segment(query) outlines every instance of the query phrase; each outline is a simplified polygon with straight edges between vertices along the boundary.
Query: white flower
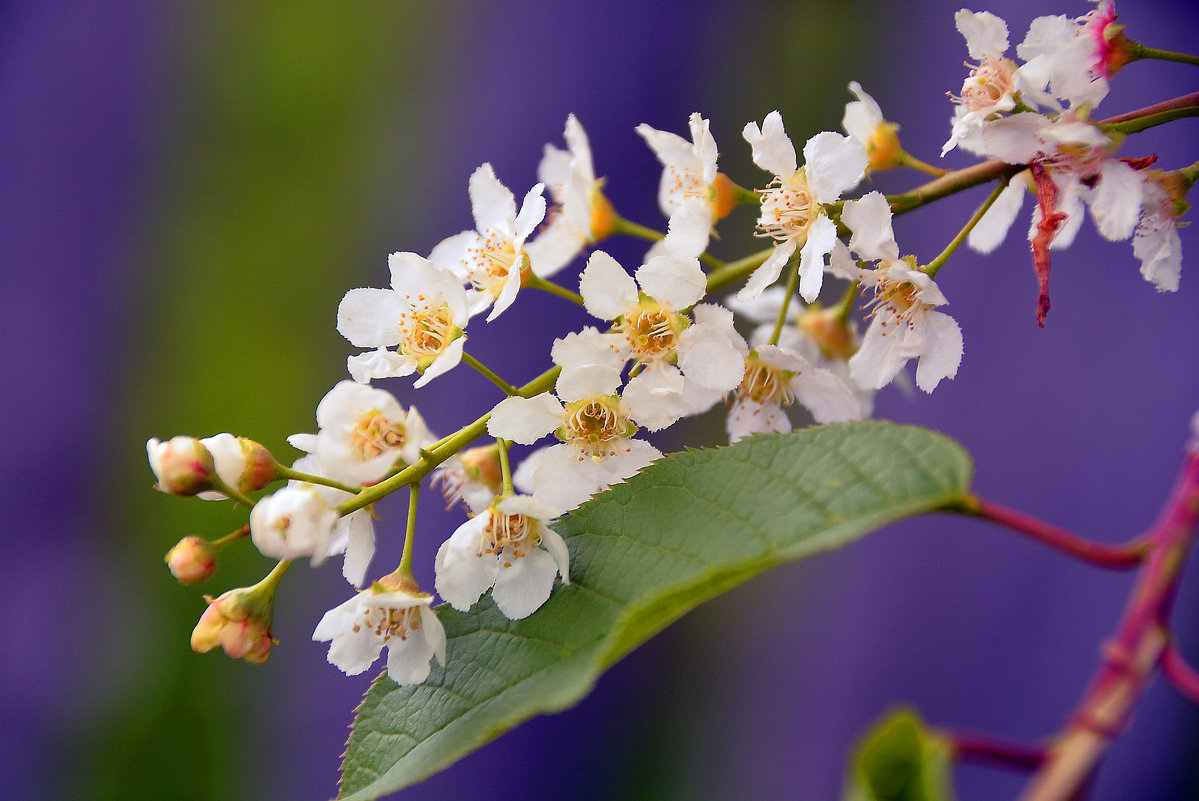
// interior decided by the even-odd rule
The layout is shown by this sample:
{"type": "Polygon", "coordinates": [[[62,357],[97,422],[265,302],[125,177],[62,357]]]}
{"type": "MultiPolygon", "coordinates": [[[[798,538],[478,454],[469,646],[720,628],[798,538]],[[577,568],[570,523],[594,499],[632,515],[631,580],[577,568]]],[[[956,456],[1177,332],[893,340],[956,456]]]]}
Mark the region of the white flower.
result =
{"type": "Polygon", "coordinates": [[[568,552],[563,539],[546,524],[557,515],[554,509],[529,496],[506,496],[496,500],[484,511],[462,525],[441,545],[435,560],[437,593],[458,610],[467,611],[488,588],[497,606],[506,617],[514,620],[524,618],[540,607],[549,597],[556,574],[561,574],[564,584],[569,584],[568,552]]]}
{"type": "Polygon", "coordinates": [[[346,380],[335,385],[318,404],[316,415],[319,431],[313,440],[301,439],[303,449],[317,455],[326,477],[351,485],[369,484],[381,480],[397,467],[416,463],[420,457],[420,449],[433,440],[415,407],[405,410],[389,392],[346,380]]]}
{"type": "Polygon", "coordinates": [[[688,383],[703,388],[723,395],[737,386],[745,370],[742,356],[730,339],[728,331],[709,321],[693,321],[683,312],[698,302],[706,293],[706,278],[696,260],[682,260],[669,255],[656,256],[630,277],[614,258],[602,251],[594,252],[580,278],[580,291],[587,310],[600,319],[616,321],[610,345],[624,358],[630,358],[644,369],[630,381],[625,394],[639,422],[652,430],[663,428],[689,412],[690,406],[683,397],[688,383]]]}
{"type": "Polygon", "coordinates": [[[470,177],[468,187],[476,229],[453,236],[439,244],[430,255],[430,261],[470,283],[478,295],[472,305],[472,315],[493,302],[487,321],[491,321],[512,304],[521,285],[521,271],[529,267],[529,257],[524,248],[525,241],[543,220],[546,210],[542,184],[535,185],[526,195],[518,214],[513,193],[498,180],[490,164],[484,162],[470,177]]]}
{"type": "Polygon", "coordinates": [[[538,455],[532,478],[534,496],[560,510],[572,509],[612,484],[630,477],[662,454],[654,447],[633,437],[638,428],[628,405],[615,393],[620,384],[623,359],[607,345],[607,336],[588,328],[581,334],[555,342],[554,359],[564,367],[555,387],[560,400],[547,392],[529,398],[509,397],[495,407],[488,422],[489,434],[527,445],[554,431],[561,442],[538,455]]]}
{"type": "MultiPolygon", "coordinates": [[[[348,582],[356,587],[361,586],[375,549],[375,539],[371,507],[366,507],[337,518],[327,539],[322,559],[344,553],[342,573],[348,582]]],[[[316,494],[331,508],[353,497],[351,493],[328,486],[293,480],[287,486],[303,488],[316,494]]],[[[333,478],[322,466],[318,457],[314,452],[295,461],[293,469],[310,475],[333,478]]],[[[288,438],[289,443],[301,450],[315,450],[317,437],[310,434],[297,434],[288,438]]]]}
{"type": "Polygon", "coordinates": [[[710,208],[718,193],[716,186],[718,149],[709,129],[709,122],[697,112],[690,115],[689,124],[692,141],[688,142],[675,134],[657,130],[645,124],[638,125],[636,129],[654,152],[663,168],[659,189],[659,204],[664,215],[669,218],[686,198],[699,198],[710,208]]]}
{"type": "Polygon", "coordinates": [[[432,473],[432,483],[440,486],[447,503],[447,509],[459,502],[465,503],[472,514],[477,514],[488,507],[503,485],[497,445],[467,449],[452,456],[432,473]]]}
{"type": "Polygon", "coordinates": [[[588,137],[578,121],[572,113],[566,120],[564,135],[568,150],[564,151],[547,144],[538,169],[538,179],[551,193],[555,205],[547,215],[548,224],[525,247],[535,274],[544,278],[554,274],[578,255],[586,245],[599,238],[593,227],[596,211],[593,205],[597,199],[606,204],[600,193],[600,182],[596,179],[588,137]]]}
{"type": "Polygon", "coordinates": [[[1063,110],[1063,100],[1071,109],[1085,105],[1094,106],[1103,99],[1108,90],[1107,80],[1098,74],[1099,58],[1095,41],[1085,32],[1086,16],[1074,21],[1061,15],[1038,17],[1032,21],[1025,39],[1017,48],[1017,55],[1026,62],[1020,69],[1022,97],[1057,111],[1063,110]]]}
{"type": "Polygon", "coordinates": [[[254,544],[263,555],[278,559],[294,559],[307,556],[311,558],[312,565],[317,566],[327,558],[334,525],[338,521],[339,514],[324,498],[314,485],[303,483],[292,483],[257,501],[250,514],[251,538],[254,544]]]}
{"type": "Polygon", "coordinates": [[[772,431],[783,432],[792,430],[784,409],[797,399],[811,411],[817,424],[862,419],[861,404],[853,390],[829,370],[815,366],[797,352],[774,345],[758,345],[747,357],[746,375],[738,389],[727,420],[727,429],[732,443],[751,433],[772,431]]]}
{"type": "Polygon", "coordinates": [[[930,393],[943,378],[953,378],[961,361],[963,346],[960,328],[951,317],[934,309],[948,302],[931,277],[898,255],[898,248],[892,235],[890,206],[879,192],[871,192],[859,200],[847,201],[841,219],[853,233],[849,246],[861,259],[878,262],[872,271],[841,266],[875,293],[869,305],[871,321],[860,348],[849,360],[850,375],[856,384],[865,388],[879,389],[889,383],[909,359],[919,359],[916,374],[917,387],[930,393]]]}
{"type": "Polygon", "coordinates": [[[328,661],[349,675],[358,675],[367,669],[378,657],[383,647],[388,646],[387,668],[389,677],[399,685],[417,684],[429,677],[431,656],[445,665],[446,638],[443,626],[430,606],[433,597],[402,590],[387,591],[378,583],[325,613],[312,634],[313,641],[331,641],[328,661]]]}
{"type": "Polygon", "coordinates": [[[370,379],[422,373],[413,386],[420,387],[455,366],[461,359],[465,337],[462,330],[469,317],[465,292],[459,279],[416,254],[403,252],[390,254],[391,289],[360,288],[348,291],[338,307],[337,330],[355,346],[376,350],[348,358],[348,369],[355,381],[366,384],[370,379]],[[387,349],[397,345],[395,352],[387,349]]]}
{"type": "Polygon", "coordinates": [[[773,110],[764,120],[761,129],[752,121],[744,127],[743,136],[752,146],[754,163],[776,176],[762,194],[762,206],[757,226],[759,235],[774,239],[775,247],[771,255],[750,277],[746,285],[737,295],[738,300],[750,301],[778,279],[784,265],[790,260],[796,249],[800,249],[799,292],[810,303],[818,296],[823,281],[824,261],[837,238],[836,224],[825,213],[822,205],[837,200],[843,192],[861,181],[868,163],[865,147],[855,139],[832,132],[822,132],[809,139],[804,148],[805,168],[798,168],[794,146],[785,131],[780,113],[773,110]]]}
{"type": "Polygon", "coordinates": [[[1016,106],[1016,94],[1019,89],[1015,62],[1004,57],[1008,46],[1008,31],[1005,21],[990,12],[973,12],[963,8],[955,14],[955,26],[966,40],[970,58],[976,62],[963,84],[960,97],[952,97],[956,105],[951,136],[941,150],[942,157],[959,144],[971,152],[979,153],[979,137],[988,118],[1010,111],[1016,106]]]}
{"type": "Polygon", "coordinates": [[[885,120],[880,107],[873,97],[864,91],[857,81],[852,81],[847,87],[857,99],[846,104],[842,122],[843,130],[864,147],[868,157],[868,170],[886,170],[899,165],[903,152],[897,134],[898,126],[885,120]]]}
{"type": "Polygon", "coordinates": [[[1177,291],[1179,286],[1181,263],[1181,241],[1177,231],[1177,219],[1175,203],[1161,184],[1154,180],[1147,180],[1145,184],[1143,208],[1133,239],[1133,253],[1141,263],[1141,275],[1160,291],[1177,291]]]}

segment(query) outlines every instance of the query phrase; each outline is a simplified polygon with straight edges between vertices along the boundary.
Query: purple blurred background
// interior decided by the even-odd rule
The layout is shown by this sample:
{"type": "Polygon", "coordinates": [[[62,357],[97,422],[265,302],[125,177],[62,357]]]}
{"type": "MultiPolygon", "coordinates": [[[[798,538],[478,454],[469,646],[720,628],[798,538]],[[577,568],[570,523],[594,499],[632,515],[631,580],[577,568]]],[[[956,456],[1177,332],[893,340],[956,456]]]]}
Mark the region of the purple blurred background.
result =
{"type": "MultiPolygon", "coordinates": [[[[532,184],[544,142],[558,144],[569,111],[586,126],[609,194],[625,217],[659,227],[656,161],[632,129],[640,122],[684,134],[690,111],[710,117],[725,172],[748,187],[764,183],[739,130],[778,107],[796,141],[839,125],[850,79],[874,94],[912,152],[931,161],[948,135],[949,92],[960,88],[967,50],[953,26],[954,3],[737,3],[612,2],[576,4],[403,3],[348,11],[341,7],[8,2],[0,12],[0,241],[6,290],[0,294],[5,423],[0,443],[4,496],[21,508],[10,515],[0,594],[13,629],[0,642],[0,784],[7,798],[331,798],[347,724],[368,679],[343,677],[308,638],[321,612],[346,597],[336,569],[293,571],[282,587],[274,630],[282,644],[263,668],[190,653],[186,639],[203,606],[199,591],[174,585],[160,557],[184,533],[216,537],[241,524],[233,511],[154,494],[143,454],[146,437],[231,430],[287,454],[286,435],[314,429],[315,403],[343,375],[348,346],[334,331],[335,305],[348,287],[385,285],[388,252],[427,250],[470,224],[466,177],[485,160],[519,196],[532,184]]],[[[1036,742],[1059,728],[1085,688],[1133,579],[1086,567],[984,524],[934,516],[890,528],[842,551],[776,570],[699,609],[616,666],[576,710],[531,722],[399,798],[837,798],[847,747],[893,703],[911,702],[930,723],[1036,742]]],[[[1129,244],[1103,242],[1088,221],[1073,248],[1054,256],[1053,309],[1043,331],[1034,325],[1035,283],[1025,242],[1017,235],[988,258],[960,252],[938,278],[967,343],[960,373],[930,396],[882,392],[876,415],[947,431],[975,454],[979,493],[1104,541],[1127,540],[1151,523],[1171,484],[1199,392],[1194,238],[1185,230],[1182,291],[1160,295],[1139,277],[1129,244]]],[[[1196,797],[1199,712],[1158,681],[1102,769],[1094,799],[1196,797]]],[[[510,343],[526,337],[536,353],[580,318],[550,297],[512,310],[472,338],[472,352],[517,382],[541,371],[510,343]]],[[[486,410],[491,389],[461,369],[417,396],[402,382],[389,387],[445,432],[486,410]]],[[[1194,67],[1138,62],[1117,77],[1100,117],[1195,90],[1194,67]]],[[[1131,37],[1168,50],[1194,48],[1199,10],[1192,2],[1147,2],[1123,9],[1131,37]]],[[[896,223],[902,250],[930,260],[986,195],[981,188],[896,223]]],[[[1195,161],[1195,120],[1130,138],[1121,156],[1159,155],[1167,170],[1195,161]]],[[[975,766],[957,770],[960,798],[1012,798],[1022,778],[975,766]]],[[[1084,14],[1089,5],[1005,2],[990,9],[1007,18],[1014,47],[1036,13],[1084,14]]],[[[1183,653],[1199,663],[1199,593],[1190,581],[1179,597],[1176,621],[1183,653]]],[[[269,564],[246,549],[226,560],[208,593],[255,581],[269,564]]],[[[421,507],[420,561],[460,522],[430,502],[421,507]]],[[[743,256],[751,217],[741,209],[729,222],[717,256],[743,256]]],[[[402,525],[403,502],[382,506],[384,535],[402,525]]],[[[619,241],[604,249],[634,264],[642,246],[619,241]]],[[[894,192],[921,179],[886,175],[876,185],[894,192]]],[[[395,541],[382,544],[375,568],[399,558],[395,541]]]]}

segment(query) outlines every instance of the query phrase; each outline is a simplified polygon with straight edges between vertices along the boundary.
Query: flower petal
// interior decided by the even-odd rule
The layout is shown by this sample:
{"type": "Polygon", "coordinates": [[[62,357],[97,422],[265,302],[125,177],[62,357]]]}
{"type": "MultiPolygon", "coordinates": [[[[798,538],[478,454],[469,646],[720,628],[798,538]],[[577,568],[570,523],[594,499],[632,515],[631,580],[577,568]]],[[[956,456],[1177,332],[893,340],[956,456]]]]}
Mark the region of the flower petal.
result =
{"type": "Polygon", "coordinates": [[[514,396],[501,401],[493,410],[487,424],[488,432],[493,436],[511,440],[523,444],[531,444],[556,429],[562,424],[565,410],[561,403],[548,392],[528,398],[514,396]]]}
{"type": "Polygon", "coordinates": [[[549,597],[558,569],[555,560],[547,551],[537,548],[522,557],[504,561],[496,577],[492,597],[500,611],[511,620],[523,619],[541,607],[549,597]]]}
{"type": "Polygon", "coordinates": [[[594,251],[580,277],[580,289],[587,311],[594,316],[604,320],[614,320],[635,306],[638,299],[638,289],[635,281],[614,258],[603,251],[594,251]]]}

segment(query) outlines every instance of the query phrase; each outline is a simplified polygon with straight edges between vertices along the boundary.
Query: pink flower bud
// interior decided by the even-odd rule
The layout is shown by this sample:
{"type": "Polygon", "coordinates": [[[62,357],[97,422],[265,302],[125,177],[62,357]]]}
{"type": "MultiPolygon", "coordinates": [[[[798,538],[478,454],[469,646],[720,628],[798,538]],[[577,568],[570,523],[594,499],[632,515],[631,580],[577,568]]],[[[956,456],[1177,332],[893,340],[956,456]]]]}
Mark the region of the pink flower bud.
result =
{"type": "Polygon", "coordinates": [[[154,437],[147,441],[147,453],[150,465],[158,480],[157,489],[169,494],[193,495],[210,488],[212,477],[216,471],[211,453],[194,437],[177,436],[164,443],[154,437]]]}
{"type": "Polygon", "coordinates": [[[165,555],[165,561],[174,577],[181,583],[186,585],[195,584],[206,580],[212,576],[216,567],[216,552],[211,543],[196,536],[185,536],[165,555]]]}
{"type": "Polygon", "coordinates": [[[256,588],[239,588],[228,592],[216,599],[206,596],[209,604],[192,633],[191,646],[198,653],[206,653],[219,645],[231,658],[242,659],[251,664],[261,664],[266,661],[274,641],[270,633],[273,593],[266,597],[256,588]]]}

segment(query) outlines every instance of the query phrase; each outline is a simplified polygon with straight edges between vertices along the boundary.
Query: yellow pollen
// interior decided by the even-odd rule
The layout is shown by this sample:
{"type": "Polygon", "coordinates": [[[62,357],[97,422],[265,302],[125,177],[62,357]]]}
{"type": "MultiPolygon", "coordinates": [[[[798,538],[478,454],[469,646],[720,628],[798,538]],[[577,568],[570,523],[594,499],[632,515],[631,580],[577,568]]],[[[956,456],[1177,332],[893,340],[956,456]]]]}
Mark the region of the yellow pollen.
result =
{"type": "Polygon", "coordinates": [[[593,398],[574,402],[567,406],[567,416],[562,432],[563,438],[598,461],[609,455],[610,444],[629,435],[631,426],[627,418],[619,412],[615,399],[593,398]]]}
{"type": "Polygon", "coordinates": [[[402,423],[393,423],[378,410],[373,409],[359,416],[357,425],[351,433],[351,444],[354,451],[365,460],[376,457],[391,449],[402,447],[406,439],[406,432],[402,423]]]}
{"type": "Polygon", "coordinates": [[[949,96],[954,100],[963,105],[970,111],[977,111],[991,108],[1006,95],[1014,91],[1012,63],[1006,59],[996,60],[987,55],[978,66],[966,65],[971,68],[969,77],[964,81],[960,97],[949,96]]]}
{"type": "MultiPolygon", "coordinates": [[[[883,278],[874,287],[874,297],[862,307],[868,311],[866,320],[874,318],[882,305],[892,309],[897,322],[904,326],[911,328],[916,314],[929,306],[920,299],[921,288],[907,280],[894,280],[883,278]]],[[[882,333],[886,335],[885,328],[887,324],[884,320],[880,325],[884,329],[882,333]]]]}
{"type": "Polygon", "coordinates": [[[777,177],[762,192],[761,210],[755,235],[772,238],[778,243],[794,239],[801,243],[805,241],[809,229],[820,213],[819,204],[815,203],[804,173],[800,171],[785,181],[777,177]]]}
{"type": "Polygon", "coordinates": [[[510,272],[519,259],[526,258],[523,248],[519,253],[515,250],[513,240],[493,229],[488,229],[477,246],[469,249],[468,255],[469,269],[469,279],[476,290],[498,293],[507,279],[510,272]]]}
{"type": "Polygon", "coordinates": [[[399,323],[401,338],[400,351],[419,360],[439,356],[453,339],[451,333],[455,327],[448,304],[444,303],[434,309],[427,306],[420,308],[414,307],[403,315],[399,323]]]}
{"type": "Polygon", "coordinates": [[[484,532],[482,548],[479,554],[488,553],[503,554],[506,558],[504,567],[509,567],[514,559],[522,558],[536,546],[539,540],[533,533],[533,526],[528,517],[520,514],[508,515],[491,506],[487,511],[488,519],[484,532]]]}
{"type": "Polygon", "coordinates": [[[679,325],[678,315],[673,314],[659,304],[648,306],[642,306],[624,315],[619,328],[624,334],[631,348],[635,359],[644,363],[663,358],[672,354],[677,346],[677,336],[681,329],[679,325]]]}
{"type": "MultiPolygon", "coordinates": [[[[412,633],[419,630],[422,626],[418,607],[412,607],[405,609],[387,609],[376,607],[368,607],[364,619],[367,629],[373,629],[375,636],[382,638],[385,643],[394,637],[404,641],[412,633]]],[[[355,624],[354,631],[360,631],[359,626],[355,624]]]]}
{"type": "Polygon", "coordinates": [[[794,400],[788,383],[792,375],[789,371],[781,371],[763,362],[755,355],[751,354],[746,360],[746,372],[736,394],[748,398],[761,405],[773,403],[783,406],[789,406],[794,400]]]}

